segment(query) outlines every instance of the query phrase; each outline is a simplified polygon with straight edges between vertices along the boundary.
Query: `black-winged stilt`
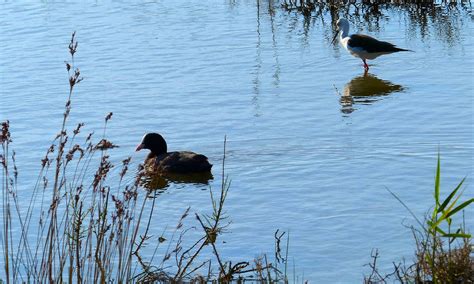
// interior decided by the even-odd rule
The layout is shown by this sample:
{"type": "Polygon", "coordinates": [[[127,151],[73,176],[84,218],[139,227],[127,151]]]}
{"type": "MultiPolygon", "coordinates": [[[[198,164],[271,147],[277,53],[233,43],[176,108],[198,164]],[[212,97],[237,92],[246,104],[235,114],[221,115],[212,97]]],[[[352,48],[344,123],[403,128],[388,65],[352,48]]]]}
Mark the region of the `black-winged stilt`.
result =
{"type": "Polygon", "coordinates": [[[349,35],[349,23],[346,19],[342,18],[336,22],[337,32],[332,41],[333,43],[340,32],[340,37],[339,41],[344,47],[347,50],[354,56],[359,58],[363,60],[365,71],[369,71],[369,67],[366,60],[371,60],[385,54],[390,54],[395,52],[404,51],[410,51],[412,50],[402,49],[397,47],[389,42],[381,41],[367,35],[357,34],[349,35]]]}

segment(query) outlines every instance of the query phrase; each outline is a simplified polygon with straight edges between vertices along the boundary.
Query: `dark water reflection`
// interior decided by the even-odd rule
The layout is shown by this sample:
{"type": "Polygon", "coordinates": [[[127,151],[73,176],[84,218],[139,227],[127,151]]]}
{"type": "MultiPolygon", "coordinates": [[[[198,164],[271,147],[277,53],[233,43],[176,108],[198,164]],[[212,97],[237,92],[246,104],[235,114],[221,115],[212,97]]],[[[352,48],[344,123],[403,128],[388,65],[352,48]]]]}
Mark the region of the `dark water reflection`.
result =
{"type": "Polygon", "coordinates": [[[350,114],[355,110],[354,105],[357,104],[372,104],[382,99],[382,97],[387,96],[393,93],[404,91],[404,87],[400,85],[394,84],[388,81],[377,78],[376,76],[365,72],[363,75],[353,78],[350,82],[346,84],[340,98],[341,112],[345,114],[350,114]]]}
{"type": "Polygon", "coordinates": [[[464,21],[472,21],[472,7],[470,1],[355,1],[322,1],[308,0],[304,1],[290,0],[284,0],[281,6],[285,11],[300,13],[304,21],[305,35],[311,26],[310,22],[315,23],[316,19],[324,26],[326,27],[325,16],[330,14],[330,27],[334,27],[337,20],[341,17],[347,18],[354,26],[356,30],[361,30],[366,29],[369,31],[376,32],[380,31],[380,27],[386,25],[382,22],[390,20],[395,12],[406,17],[407,20],[406,25],[409,36],[425,39],[432,37],[452,45],[460,40],[460,31],[465,24],[464,21]]]}
{"type": "Polygon", "coordinates": [[[168,188],[172,184],[187,184],[204,185],[208,185],[213,180],[213,176],[211,172],[204,173],[198,173],[185,175],[175,174],[169,174],[163,175],[165,174],[148,175],[144,177],[142,181],[142,185],[146,188],[150,190],[164,190],[168,188]]]}

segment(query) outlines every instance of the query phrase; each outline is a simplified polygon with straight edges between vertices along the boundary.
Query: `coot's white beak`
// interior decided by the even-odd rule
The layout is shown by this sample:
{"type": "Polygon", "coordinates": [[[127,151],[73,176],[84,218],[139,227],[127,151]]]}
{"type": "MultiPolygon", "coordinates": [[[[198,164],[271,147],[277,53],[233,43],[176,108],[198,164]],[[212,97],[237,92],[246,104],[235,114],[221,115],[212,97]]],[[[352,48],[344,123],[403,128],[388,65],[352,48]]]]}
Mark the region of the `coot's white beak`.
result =
{"type": "Polygon", "coordinates": [[[139,151],[145,147],[146,146],[142,143],[137,146],[135,151],[139,151]]]}

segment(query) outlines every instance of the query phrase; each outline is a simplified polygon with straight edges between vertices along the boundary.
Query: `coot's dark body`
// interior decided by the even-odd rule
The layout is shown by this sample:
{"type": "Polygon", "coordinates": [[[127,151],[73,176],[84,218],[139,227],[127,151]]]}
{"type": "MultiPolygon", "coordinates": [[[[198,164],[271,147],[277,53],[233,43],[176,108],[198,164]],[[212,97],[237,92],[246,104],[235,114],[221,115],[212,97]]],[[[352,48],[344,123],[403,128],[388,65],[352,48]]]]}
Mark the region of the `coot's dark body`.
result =
{"type": "Polygon", "coordinates": [[[146,164],[148,166],[154,166],[156,171],[165,172],[178,173],[183,174],[197,172],[205,172],[211,170],[212,166],[208,161],[207,157],[201,154],[197,154],[193,152],[187,151],[180,151],[178,152],[169,152],[164,154],[158,155],[150,155],[147,157],[146,164]]]}
{"type": "Polygon", "coordinates": [[[137,147],[136,151],[143,149],[148,149],[151,151],[145,162],[145,168],[147,172],[166,173],[186,174],[210,172],[212,166],[209,162],[207,157],[203,155],[188,151],[167,152],[167,144],[163,137],[157,133],[148,133],[143,138],[141,143],[137,147]]]}

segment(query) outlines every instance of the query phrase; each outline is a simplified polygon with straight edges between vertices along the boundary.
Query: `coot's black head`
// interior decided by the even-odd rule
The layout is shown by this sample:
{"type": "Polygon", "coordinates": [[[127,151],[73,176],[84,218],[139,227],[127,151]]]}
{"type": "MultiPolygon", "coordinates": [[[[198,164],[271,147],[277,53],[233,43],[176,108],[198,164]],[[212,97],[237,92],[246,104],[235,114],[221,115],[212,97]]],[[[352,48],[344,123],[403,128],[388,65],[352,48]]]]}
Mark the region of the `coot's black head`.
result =
{"type": "Polygon", "coordinates": [[[146,133],[142,139],[142,140],[138,146],[137,145],[136,151],[138,151],[142,149],[148,149],[153,153],[156,155],[159,155],[167,153],[167,146],[166,142],[162,136],[160,134],[156,133],[146,133]]]}

